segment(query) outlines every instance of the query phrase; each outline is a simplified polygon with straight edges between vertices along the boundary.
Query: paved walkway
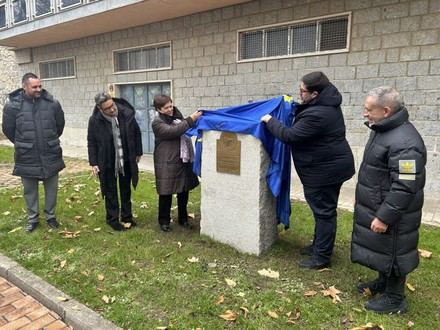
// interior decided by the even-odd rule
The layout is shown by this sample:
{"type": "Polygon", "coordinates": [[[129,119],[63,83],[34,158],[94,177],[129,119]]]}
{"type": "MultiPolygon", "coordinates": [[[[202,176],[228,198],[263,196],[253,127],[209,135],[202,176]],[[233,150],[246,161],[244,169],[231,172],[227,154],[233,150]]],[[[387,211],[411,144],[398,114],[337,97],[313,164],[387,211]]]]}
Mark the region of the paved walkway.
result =
{"type": "Polygon", "coordinates": [[[25,293],[2,277],[0,277],[0,330],[11,330],[15,329],[26,330],[35,330],[39,329],[50,330],[65,330],[72,329],[63,322],[57,314],[51,311],[42,305],[33,298],[25,293]]]}

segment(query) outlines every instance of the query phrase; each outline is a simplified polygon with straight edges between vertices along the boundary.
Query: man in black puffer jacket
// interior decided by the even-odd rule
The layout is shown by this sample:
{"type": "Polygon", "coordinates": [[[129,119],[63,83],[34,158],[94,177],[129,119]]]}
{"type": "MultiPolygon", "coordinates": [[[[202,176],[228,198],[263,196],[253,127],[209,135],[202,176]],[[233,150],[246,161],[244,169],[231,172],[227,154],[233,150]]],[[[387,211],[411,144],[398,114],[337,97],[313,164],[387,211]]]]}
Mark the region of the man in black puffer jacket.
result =
{"type": "Polygon", "coordinates": [[[378,87],[369,92],[366,98],[364,108],[364,117],[368,120],[366,124],[372,131],[364,153],[363,161],[360,167],[357,187],[351,250],[351,260],[377,271],[379,275],[376,280],[356,285],[361,293],[366,290],[374,295],[380,293],[365,303],[365,308],[380,313],[404,313],[407,309],[404,294],[406,275],[418,266],[419,260],[417,248],[424,196],[423,191],[425,180],[426,148],[421,137],[415,128],[408,120],[409,116],[398,92],[393,87],[378,87]]]}
{"type": "Polygon", "coordinates": [[[95,107],[89,121],[87,138],[89,163],[92,167],[93,174],[99,176],[101,192],[105,200],[106,216],[106,221],[114,230],[121,231],[137,224],[133,219],[131,197],[131,183],[135,189],[138,182],[138,164],[142,155],[142,142],[140,129],[135,117],[135,110],[125,99],[112,98],[108,93],[100,92],[95,97],[95,107]],[[117,184],[119,180],[119,192],[121,202],[119,206],[117,184]]]}
{"type": "Polygon", "coordinates": [[[44,210],[49,228],[57,228],[59,225],[56,219],[55,213],[58,185],[58,174],[65,166],[62,157],[62,151],[59,138],[63,131],[65,122],[63,111],[59,102],[42,87],[40,79],[34,73],[26,73],[22,79],[23,88],[18,89],[10,94],[8,103],[4,106],[2,128],[5,135],[15,146],[15,163],[13,174],[21,177],[23,185],[23,193],[28,211],[28,224],[25,229],[29,234],[38,226],[39,222],[38,187],[39,181],[43,181],[45,192],[45,206],[44,210]]]}
{"type": "Polygon", "coordinates": [[[265,122],[270,132],[277,138],[291,146],[292,150],[292,156],[297,173],[304,187],[304,195],[313,212],[316,224],[313,244],[300,250],[300,254],[309,255],[309,259],[302,260],[299,265],[303,268],[318,269],[329,267],[336,236],[337,205],[341,186],[343,182],[351,178],[355,174],[353,154],[345,137],[345,126],[341,108],[342,96],[336,88],[322,72],[313,72],[301,77],[300,96],[302,103],[297,107],[296,116],[292,127],[287,127],[269,115],[263,116],[261,120],[265,122]]]}

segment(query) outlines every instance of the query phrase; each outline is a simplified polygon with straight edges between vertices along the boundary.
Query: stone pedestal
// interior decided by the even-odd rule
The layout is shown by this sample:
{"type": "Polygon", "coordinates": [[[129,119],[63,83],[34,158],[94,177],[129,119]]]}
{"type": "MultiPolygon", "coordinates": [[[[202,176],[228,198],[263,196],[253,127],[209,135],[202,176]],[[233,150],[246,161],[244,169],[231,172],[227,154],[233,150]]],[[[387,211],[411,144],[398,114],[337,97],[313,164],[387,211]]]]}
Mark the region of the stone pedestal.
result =
{"type": "Polygon", "coordinates": [[[220,139],[221,132],[215,131],[204,131],[203,139],[201,194],[201,233],[206,235],[218,241],[229,245],[242,252],[259,255],[268,250],[277,238],[276,202],[266,183],[266,174],[270,160],[260,141],[249,135],[237,134],[237,139],[241,141],[240,168],[239,175],[217,172],[217,140],[220,139]]]}

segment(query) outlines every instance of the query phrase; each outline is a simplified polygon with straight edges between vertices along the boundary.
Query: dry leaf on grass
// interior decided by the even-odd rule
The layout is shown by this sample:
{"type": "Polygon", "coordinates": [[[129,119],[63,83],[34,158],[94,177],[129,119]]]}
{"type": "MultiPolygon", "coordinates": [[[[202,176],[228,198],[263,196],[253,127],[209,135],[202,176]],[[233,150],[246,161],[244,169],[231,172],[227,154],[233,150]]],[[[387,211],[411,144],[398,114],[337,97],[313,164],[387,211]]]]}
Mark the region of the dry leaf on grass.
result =
{"type": "Polygon", "coordinates": [[[304,294],[304,296],[309,297],[315,296],[317,293],[317,291],[311,290],[310,291],[306,291],[304,294]]]}
{"type": "Polygon", "coordinates": [[[182,248],[182,244],[179,240],[179,242],[177,242],[178,248],[181,249],[182,248]]]}
{"type": "Polygon", "coordinates": [[[95,214],[95,211],[92,211],[88,213],[88,216],[91,216],[95,214]]]}
{"type": "Polygon", "coordinates": [[[262,276],[263,276],[275,279],[279,279],[279,273],[278,271],[274,271],[269,268],[267,269],[258,270],[258,273],[262,276]]]}
{"type": "Polygon", "coordinates": [[[195,218],[195,214],[193,213],[188,213],[188,217],[189,217],[193,219],[195,218]]]}
{"type": "Polygon", "coordinates": [[[67,251],[68,254],[73,254],[75,251],[76,250],[72,248],[67,251]]]}
{"type": "Polygon", "coordinates": [[[123,222],[122,225],[125,229],[130,229],[132,225],[131,223],[127,222],[123,222]]]}
{"type": "Polygon", "coordinates": [[[331,271],[331,268],[321,268],[323,269],[319,269],[318,272],[322,272],[331,271]]]}
{"type": "Polygon", "coordinates": [[[217,305],[223,304],[225,299],[224,300],[224,295],[220,295],[216,302],[214,303],[217,305]]]}
{"type": "Polygon", "coordinates": [[[418,251],[421,257],[426,258],[431,258],[432,256],[432,252],[428,251],[429,250],[418,249],[418,251]]]}
{"type": "Polygon", "coordinates": [[[149,207],[147,203],[148,202],[141,202],[140,207],[142,209],[147,209],[149,207]]]}
{"type": "Polygon", "coordinates": [[[241,306],[240,309],[241,310],[244,312],[244,316],[246,319],[248,312],[249,314],[249,312],[248,308],[247,308],[243,306],[241,306]]]}
{"type": "Polygon", "coordinates": [[[411,328],[415,325],[413,321],[408,321],[407,326],[409,327],[407,328],[411,328]]]}
{"type": "Polygon", "coordinates": [[[60,231],[59,234],[62,235],[63,238],[65,238],[69,239],[79,237],[80,233],[82,232],[80,231],[73,232],[69,231],[60,231]]]}
{"type": "Polygon", "coordinates": [[[74,217],[75,221],[80,221],[83,217],[79,215],[78,215],[74,217]]]}
{"type": "Polygon", "coordinates": [[[10,211],[6,211],[2,213],[3,215],[7,216],[11,214],[11,212],[10,211]]]}
{"type": "Polygon", "coordinates": [[[115,301],[115,297],[114,296],[110,297],[107,296],[107,295],[103,295],[101,299],[107,304],[110,304],[114,302],[115,301]]]}
{"type": "Polygon", "coordinates": [[[224,313],[224,314],[219,315],[219,317],[225,320],[230,321],[235,321],[237,318],[237,313],[234,312],[230,310],[226,310],[224,313]]]}
{"type": "Polygon", "coordinates": [[[56,297],[58,301],[65,302],[69,300],[67,297],[59,296],[56,297]]]}
{"type": "Polygon", "coordinates": [[[102,274],[98,274],[97,278],[99,281],[103,281],[105,278],[106,277],[102,274]]]}
{"type": "Polygon", "coordinates": [[[157,329],[155,330],[166,330],[169,328],[166,326],[160,326],[155,328],[157,329]]]}
{"type": "Polygon", "coordinates": [[[361,325],[361,326],[350,329],[351,330],[369,330],[367,329],[376,330],[384,330],[384,327],[381,325],[374,324],[370,322],[365,325],[361,325]]]}
{"type": "Polygon", "coordinates": [[[414,286],[413,286],[409,283],[407,281],[406,285],[408,289],[412,292],[414,292],[416,290],[414,286]]]}
{"type": "Polygon", "coordinates": [[[199,262],[199,258],[198,258],[194,256],[192,258],[188,258],[187,261],[191,263],[195,263],[199,262]]]}
{"type": "Polygon", "coordinates": [[[17,227],[9,231],[8,233],[13,233],[22,229],[21,225],[20,227],[17,227]]]}
{"type": "Polygon", "coordinates": [[[236,282],[234,280],[227,278],[225,278],[225,282],[226,282],[228,286],[232,288],[236,286],[236,282]]]}
{"type": "Polygon", "coordinates": [[[277,313],[273,311],[268,311],[267,313],[271,318],[278,319],[279,317],[277,313]]]}
{"type": "Polygon", "coordinates": [[[10,197],[11,201],[15,201],[17,199],[23,197],[18,195],[17,195],[13,195],[10,197]]]}
{"type": "Polygon", "coordinates": [[[213,263],[208,263],[208,267],[211,268],[215,268],[217,265],[215,262],[213,263]]]}
{"type": "Polygon", "coordinates": [[[101,227],[98,227],[93,229],[96,233],[97,232],[101,231],[101,227]]]}
{"type": "Polygon", "coordinates": [[[325,290],[322,290],[321,293],[323,293],[324,296],[328,296],[332,297],[332,301],[335,305],[338,302],[342,302],[338,295],[339,294],[342,292],[340,291],[333,286],[332,286],[325,290]]]}

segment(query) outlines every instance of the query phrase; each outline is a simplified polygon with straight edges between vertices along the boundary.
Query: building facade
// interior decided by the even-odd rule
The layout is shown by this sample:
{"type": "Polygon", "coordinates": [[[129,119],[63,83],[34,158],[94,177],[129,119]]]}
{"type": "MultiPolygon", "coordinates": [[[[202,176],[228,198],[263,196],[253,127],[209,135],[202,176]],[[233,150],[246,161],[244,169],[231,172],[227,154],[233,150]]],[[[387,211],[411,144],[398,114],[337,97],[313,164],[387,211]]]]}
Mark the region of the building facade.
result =
{"type": "Polygon", "coordinates": [[[402,92],[412,120],[424,139],[429,152],[426,190],[429,197],[440,194],[440,121],[438,108],[440,96],[440,0],[297,0],[207,1],[199,2],[185,1],[127,0],[123,1],[57,0],[2,0],[0,4],[0,44],[15,48],[20,74],[31,71],[41,75],[45,87],[61,101],[66,115],[66,129],[62,142],[85,147],[87,120],[93,108],[93,97],[99,90],[108,90],[131,101],[137,110],[137,118],[142,128],[145,152],[152,152],[153,140],[150,124],[152,113],[152,97],[158,93],[170,94],[176,106],[187,114],[199,108],[213,109],[289,93],[296,97],[298,93],[298,78],[311,71],[323,70],[343,94],[343,107],[347,128],[347,135],[358,165],[369,133],[363,123],[362,112],[365,93],[379,85],[392,85],[402,92]]]}

